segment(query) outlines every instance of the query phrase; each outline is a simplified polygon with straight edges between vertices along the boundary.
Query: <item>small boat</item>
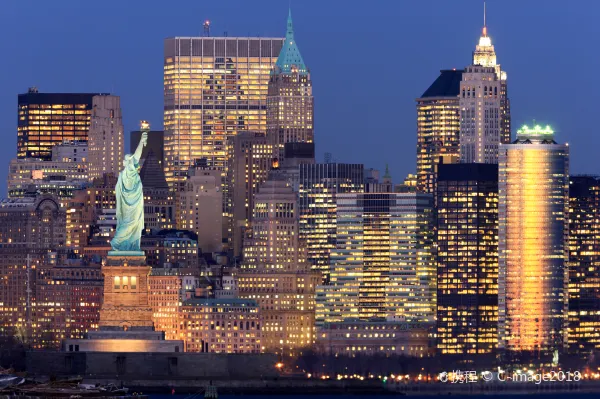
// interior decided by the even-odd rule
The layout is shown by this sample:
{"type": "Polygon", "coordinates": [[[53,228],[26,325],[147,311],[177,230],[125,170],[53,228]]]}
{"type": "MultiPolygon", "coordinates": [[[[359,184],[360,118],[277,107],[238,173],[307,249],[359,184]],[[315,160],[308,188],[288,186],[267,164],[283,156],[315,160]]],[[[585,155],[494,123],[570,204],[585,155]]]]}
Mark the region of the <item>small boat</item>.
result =
{"type": "Polygon", "coordinates": [[[204,399],[218,399],[218,395],[216,386],[213,385],[209,385],[205,390],[204,399]]]}

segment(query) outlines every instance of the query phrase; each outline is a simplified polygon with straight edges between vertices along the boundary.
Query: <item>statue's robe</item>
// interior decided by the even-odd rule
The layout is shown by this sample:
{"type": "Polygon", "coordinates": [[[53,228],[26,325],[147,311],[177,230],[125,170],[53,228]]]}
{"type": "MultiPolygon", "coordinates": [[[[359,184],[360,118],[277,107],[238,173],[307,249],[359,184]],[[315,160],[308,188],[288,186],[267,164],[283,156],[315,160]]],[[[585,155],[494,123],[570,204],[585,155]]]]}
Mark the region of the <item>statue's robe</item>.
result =
{"type": "Polygon", "coordinates": [[[138,171],[138,162],[134,155],[126,158],[126,165],[119,175],[116,187],[117,227],[114,238],[111,242],[111,246],[114,251],[140,251],[140,244],[141,234],[144,227],[144,207],[142,183],[138,171]]]}

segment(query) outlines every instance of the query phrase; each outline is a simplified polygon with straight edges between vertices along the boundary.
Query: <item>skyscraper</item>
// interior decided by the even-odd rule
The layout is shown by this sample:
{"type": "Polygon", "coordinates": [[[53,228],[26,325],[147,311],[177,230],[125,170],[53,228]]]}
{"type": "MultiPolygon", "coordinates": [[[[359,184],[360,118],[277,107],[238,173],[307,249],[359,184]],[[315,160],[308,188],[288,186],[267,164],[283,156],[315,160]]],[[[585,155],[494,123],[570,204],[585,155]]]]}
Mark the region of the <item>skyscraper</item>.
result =
{"type": "Polygon", "coordinates": [[[165,178],[164,172],[155,154],[151,150],[147,155],[139,174],[143,186],[144,204],[144,229],[146,234],[159,231],[165,229],[171,229],[175,228],[175,203],[173,194],[169,188],[165,178]]]}
{"type": "Polygon", "coordinates": [[[265,135],[259,132],[243,132],[227,142],[229,163],[227,179],[228,184],[226,192],[225,209],[227,227],[231,246],[234,256],[242,255],[243,236],[249,225],[254,207],[254,197],[260,186],[267,178],[273,162],[273,146],[265,135]]]}
{"type": "Polygon", "coordinates": [[[176,37],[166,39],[164,51],[164,119],[165,141],[165,174],[171,189],[179,183],[179,189],[186,178],[188,170],[196,159],[206,158],[209,167],[219,168],[225,173],[227,152],[226,147],[228,139],[243,131],[258,131],[266,134],[266,101],[270,72],[275,63],[283,45],[283,38],[203,37],[176,37]]]}
{"type": "Polygon", "coordinates": [[[269,80],[267,102],[267,135],[274,148],[274,157],[283,162],[285,155],[285,144],[299,142],[312,143],[314,139],[314,128],[313,124],[314,104],[312,93],[312,83],[308,69],[305,64],[295,41],[291,13],[290,9],[287,24],[286,38],[269,80]]]}
{"type": "Polygon", "coordinates": [[[459,103],[460,111],[460,158],[462,163],[498,163],[498,146],[500,142],[501,122],[501,91],[500,82],[493,67],[487,67],[472,65],[465,68],[460,85],[459,103]]]}
{"type": "Polygon", "coordinates": [[[312,271],[306,260],[306,249],[303,242],[299,239],[298,211],[296,195],[282,173],[278,170],[274,170],[255,196],[251,228],[244,240],[244,261],[238,274],[239,297],[256,300],[260,308],[262,321],[262,344],[265,351],[283,354],[298,353],[314,343],[315,315],[315,289],[320,280],[319,272],[312,271]]]}
{"type": "Polygon", "coordinates": [[[445,163],[457,162],[459,157],[459,142],[460,120],[459,101],[460,85],[463,72],[454,70],[442,70],[439,76],[417,101],[417,188],[420,192],[433,193],[435,184],[436,169],[440,159],[443,158],[445,163]]]}
{"type": "Polygon", "coordinates": [[[460,101],[461,120],[460,137],[460,154],[461,162],[498,163],[498,144],[511,142],[510,103],[507,92],[507,75],[497,63],[495,49],[488,35],[484,9],[484,24],[481,36],[474,52],[472,65],[466,67],[461,84],[460,101]]]}
{"type": "Polygon", "coordinates": [[[343,193],[364,192],[364,166],[360,164],[320,163],[322,164],[300,164],[299,193],[300,238],[305,240],[308,250],[308,260],[312,267],[321,271],[323,278],[326,282],[330,267],[329,255],[331,250],[335,248],[336,238],[336,219],[337,195],[343,193]]]}
{"type": "Polygon", "coordinates": [[[566,343],[565,337],[567,314],[567,260],[569,156],[568,145],[556,144],[552,128],[536,126],[531,128],[524,126],[517,133],[517,140],[511,144],[500,145],[499,181],[499,344],[509,350],[542,352],[562,348],[566,343]]]}
{"type": "Polygon", "coordinates": [[[120,97],[111,95],[99,95],[92,98],[92,108],[91,123],[88,138],[88,162],[89,176],[90,180],[101,177],[106,173],[112,173],[117,175],[122,168],[122,163],[124,156],[124,134],[121,109],[120,104],[120,97]]]}
{"type": "Polygon", "coordinates": [[[484,6],[484,25],[479,42],[473,54],[473,65],[479,65],[485,67],[493,67],[500,82],[501,95],[500,100],[500,143],[511,143],[511,125],[510,102],[508,96],[507,79],[507,75],[506,71],[501,70],[500,64],[497,63],[495,50],[490,38],[487,34],[487,30],[485,10],[485,3],[484,6]]]}
{"type": "Polygon", "coordinates": [[[317,325],[327,322],[340,322],[350,318],[399,318],[406,321],[429,322],[434,321],[436,276],[432,250],[433,242],[433,195],[421,193],[346,193],[337,195],[337,227],[334,236],[337,242],[330,256],[329,283],[317,287],[317,325]]]}
{"type": "Polygon", "coordinates": [[[220,171],[215,169],[206,167],[199,164],[189,170],[189,175],[185,182],[184,188],[179,197],[181,217],[177,221],[178,226],[182,229],[195,232],[198,236],[198,247],[205,253],[220,252],[223,248],[223,239],[225,232],[222,208],[223,204],[223,196],[220,171]]]}
{"type": "Polygon", "coordinates": [[[17,158],[37,158],[49,161],[52,157],[52,147],[65,141],[81,140],[87,142],[93,105],[93,97],[100,94],[92,93],[39,93],[37,88],[31,87],[26,94],[18,94],[18,119],[17,158]]]}
{"type": "Polygon", "coordinates": [[[588,354],[592,351],[600,349],[600,181],[598,177],[586,176],[570,176],[569,192],[569,292],[568,341],[569,351],[582,354],[588,354]]]}
{"type": "Polygon", "coordinates": [[[490,353],[497,347],[498,303],[498,166],[494,164],[440,164],[438,170],[435,200],[436,204],[437,286],[437,349],[442,354],[477,354],[490,353]]]}

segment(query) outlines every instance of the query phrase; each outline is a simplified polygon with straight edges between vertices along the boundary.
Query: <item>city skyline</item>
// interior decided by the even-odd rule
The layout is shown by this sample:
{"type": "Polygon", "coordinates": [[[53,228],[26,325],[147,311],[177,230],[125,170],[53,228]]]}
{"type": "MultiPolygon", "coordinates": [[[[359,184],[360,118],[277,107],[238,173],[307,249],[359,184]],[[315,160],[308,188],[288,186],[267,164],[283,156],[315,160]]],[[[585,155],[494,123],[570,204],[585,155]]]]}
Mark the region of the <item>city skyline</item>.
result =
{"type": "MultiPolygon", "coordinates": [[[[396,182],[414,172],[415,148],[414,101],[438,75],[440,69],[462,68],[469,63],[483,24],[483,1],[468,1],[459,9],[438,0],[410,5],[389,3],[369,7],[359,2],[329,2],[313,14],[311,2],[291,3],[296,34],[305,61],[311,68],[316,98],[315,136],[317,143],[317,159],[321,161],[324,152],[332,152],[339,162],[358,162],[383,170],[386,161],[396,182]],[[368,44],[374,52],[389,54],[389,59],[381,58],[381,65],[393,64],[401,71],[389,90],[383,85],[374,85],[357,70],[377,73],[379,63],[357,51],[368,44]],[[341,36],[334,46],[323,46],[322,38],[341,36]],[[385,114],[399,115],[391,131],[385,114]],[[372,140],[360,142],[361,153],[355,150],[364,131],[372,140]],[[350,56],[354,68],[338,68],[334,66],[348,61],[350,56]],[[350,120],[344,116],[359,111],[364,116],[350,120]],[[383,139],[396,145],[381,146],[383,139]],[[460,25],[451,21],[457,16],[461,18],[460,25]],[[411,34],[418,29],[418,38],[411,34]]],[[[203,19],[212,20],[212,36],[243,36],[280,37],[284,32],[288,6],[286,2],[262,2],[257,6],[238,1],[200,6],[191,3],[181,6],[190,9],[175,24],[159,23],[164,12],[155,7],[135,2],[95,11],[89,19],[90,6],[64,1],[55,8],[69,10],[48,24],[43,18],[46,14],[44,5],[27,11],[29,32],[9,22],[21,20],[26,11],[22,6],[9,4],[5,13],[10,18],[0,29],[12,30],[24,45],[22,51],[6,41],[4,50],[21,62],[8,62],[8,75],[12,76],[0,98],[0,125],[5,133],[6,149],[0,152],[6,162],[15,156],[16,124],[13,113],[17,94],[25,93],[30,86],[37,86],[41,92],[107,92],[121,96],[125,134],[135,130],[140,119],[148,119],[156,130],[162,128],[162,44],[165,38],[179,36],[201,36],[203,19]],[[75,36],[83,17],[88,21],[88,35],[75,36]],[[127,31],[132,46],[118,40],[127,31]],[[51,29],[54,34],[47,39],[38,33],[51,29]],[[107,11],[112,12],[109,25],[104,23],[107,11]],[[43,59],[51,57],[59,61],[49,63],[43,59]],[[89,41],[90,51],[82,50],[89,41]],[[225,14],[232,7],[237,11],[225,14]]],[[[581,64],[594,64],[600,61],[577,47],[585,44],[576,38],[593,36],[597,27],[586,21],[594,12],[577,8],[563,9],[560,2],[544,2],[544,8],[528,3],[488,1],[487,26],[503,68],[511,72],[511,90],[513,133],[524,123],[534,118],[541,123],[551,122],[559,140],[571,144],[573,173],[593,173],[591,149],[600,139],[586,133],[585,117],[593,112],[592,94],[596,83],[584,79],[585,74],[571,74],[571,79],[549,79],[572,67],[571,59],[559,55],[575,48],[581,64]],[[534,46],[544,53],[542,68],[535,65],[534,46]],[[564,24],[560,34],[551,28],[557,23],[564,24]],[[557,94],[570,91],[569,101],[557,94]]]]}

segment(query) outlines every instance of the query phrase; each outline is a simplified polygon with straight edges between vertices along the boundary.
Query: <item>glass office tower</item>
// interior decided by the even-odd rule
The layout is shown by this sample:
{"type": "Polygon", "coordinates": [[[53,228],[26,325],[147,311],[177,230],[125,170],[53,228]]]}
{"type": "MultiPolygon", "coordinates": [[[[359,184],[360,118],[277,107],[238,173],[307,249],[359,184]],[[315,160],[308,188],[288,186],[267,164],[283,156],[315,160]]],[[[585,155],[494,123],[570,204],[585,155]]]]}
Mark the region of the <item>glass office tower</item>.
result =
{"type": "Polygon", "coordinates": [[[498,297],[498,164],[439,164],[436,193],[437,297],[437,349],[442,354],[480,354],[489,353],[497,347],[498,297]]]}
{"type": "Polygon", "coordinates": [[[336,246],[331,252],[329,282],[317,288],[317,325],[329,322],[340,322],[350,318],[370,319],[374,317],[419,322],[430,322],[434,320],[436,275],[432,253],[433,237],[433,195],[421,193],[347,193],[337,195],[336,246]]]}
{"type": "Polygon", "coordinates": [[[96,93],[39,93],[38,88],[32,87],[27,93],[18,95],[17,159],[34,158],[48,161],[52,159],[52,147],[65,141],[82,141],[87,142],[92,112],[92,100],[96,93]]]}
{"type": "Polygon", "coordinates": [[[568,344],[570,352],[588,354],[592,351],[600,349],[600,178],[592,176],[571,176],[569,188],[569,287],[568,344]]]}
{"type": "Polygon", "coordinates": [[[242,131],[256,131],[266,134],[266,100],[270,74],[283,45],[283,38],[219,37],[176,37],[166,39],[164,51],[164,108],[165,174],[171,189],[185,181],[188,169],[193,165],[195,159],[206,158],[207,166],[226,170],[227,140],[242,131]]]}
{"type": "Polygon", "coordinates": [[[567,314],[567,272],[568,214],[569,150],[568,145],[556,144],[552,128],[536,126],[532,128],[525,126],[517,132],[517,138],[512,144],[501,144],[499,154],[499,338],[499,345],[510,350],[521,351],[547,352],[562,348],[566,342],[565,338],[567,314]]]}
{"type": "Polygon", "coordinates": [[[324,283],[328,281],[330,264],[329,257],[330,251],[335,248],[336,238],[336,220],[337,196],[343,193],[364,192],[364,166],[359,164],[321,163],[319,164],[300,164],[299,191],[300,238],[306,242],[308,253],[308,260],[312,267],[321,271],[324,283]]]}

